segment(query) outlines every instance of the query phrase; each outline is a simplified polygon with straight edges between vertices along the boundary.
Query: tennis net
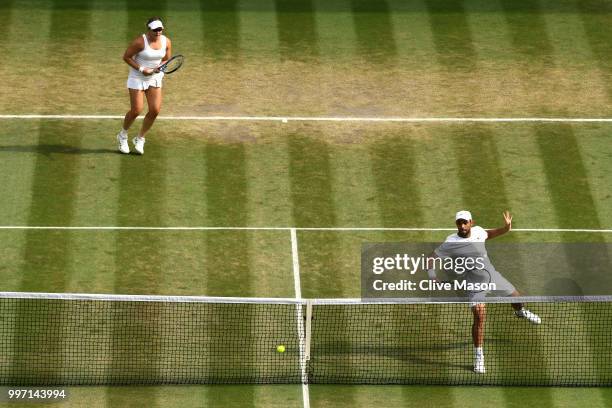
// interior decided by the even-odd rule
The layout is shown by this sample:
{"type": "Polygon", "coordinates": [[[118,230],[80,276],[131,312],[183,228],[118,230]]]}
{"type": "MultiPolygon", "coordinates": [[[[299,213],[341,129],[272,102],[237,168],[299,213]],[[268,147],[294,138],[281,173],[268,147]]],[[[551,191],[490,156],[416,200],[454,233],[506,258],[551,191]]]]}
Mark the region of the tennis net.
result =
{"type": "Polygon", "coordinates": [[[612,299],[605,297],[573,298],[523,298],[531,310],[542,317],[542,325],[532,325],[514,315],[507,298],[488,300],[484,347],[487,374],[475,374],[472,370],[473,347],[471,337],[472,315],[467,303],[425,302],[421,299],[366,302],[356,299],[326,299],[316,300],[100,295],[18,293],[0,293],[0,385],[60,385],[298,383],[385,384],[443,384],[601,386],[612,386],[612,299]],[[285,352],[277,351],[279,345],[284,345],[285,352]]]}

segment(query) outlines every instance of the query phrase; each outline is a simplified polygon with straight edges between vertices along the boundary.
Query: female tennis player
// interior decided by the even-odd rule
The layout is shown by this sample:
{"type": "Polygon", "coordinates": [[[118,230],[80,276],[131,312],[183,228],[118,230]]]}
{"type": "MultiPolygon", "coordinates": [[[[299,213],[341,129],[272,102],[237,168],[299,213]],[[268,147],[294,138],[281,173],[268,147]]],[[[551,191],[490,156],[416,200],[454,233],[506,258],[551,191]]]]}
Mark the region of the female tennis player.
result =
{"type": "Polygon", "coordinates": [[[139,133],[133,140],[134,148],[138,154],[144,154],[145,135],[148,132],[160,111],[162,99],[162,81],[164,74],[156,68],[171,58],[171,40],[162,34],[164,27],[162,21],[159,17],[151,17],[147,23],[148,31],[134,40],[128,47],[123,57],[124,61],[130,66],[130,70],[127,83],[130,99],[130,109],[125,116],[122,129],[117,136],[119,152],[126,154],[130,152],[128,142],[128,130],[142,111],[144,102],[143,95],[147,98],[148,110],[139,133]]]}

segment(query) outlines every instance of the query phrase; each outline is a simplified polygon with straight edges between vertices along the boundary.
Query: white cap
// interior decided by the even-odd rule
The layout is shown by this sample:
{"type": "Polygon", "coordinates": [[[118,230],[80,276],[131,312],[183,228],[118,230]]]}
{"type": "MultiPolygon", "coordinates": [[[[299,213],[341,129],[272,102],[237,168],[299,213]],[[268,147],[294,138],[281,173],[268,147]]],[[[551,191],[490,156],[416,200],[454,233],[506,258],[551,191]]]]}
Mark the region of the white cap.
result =
{"type": "Polygon", "coordinates": [[[148,24],[148,28],[151,30],[154,30],[160,28],[164,29],[162,22],[159,20],[155,20],[148,24]]]}
{"type": "Polygon", "coordinates": [[[470,221],[472,220],[472,216],[470,212],[466,210],[463,210],[456,213],[455,221],[456,220],[460,220],[460,219],[468,221],[470,221]]]}

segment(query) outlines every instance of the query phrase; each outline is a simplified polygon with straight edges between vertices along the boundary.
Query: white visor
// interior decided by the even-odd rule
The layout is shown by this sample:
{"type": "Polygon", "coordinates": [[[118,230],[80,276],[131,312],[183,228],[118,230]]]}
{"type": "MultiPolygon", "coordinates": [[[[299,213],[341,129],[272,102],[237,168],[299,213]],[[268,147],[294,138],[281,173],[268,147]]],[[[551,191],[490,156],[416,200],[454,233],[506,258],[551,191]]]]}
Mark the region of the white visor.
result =
{"type": "Polygon", "coordinates": [[[148,24],[148,28],[151,30],[154,30],[160,28],[164,29],[162,22],[159,20],[155,20],[148,24]]]}
{"type": "Polygon", "coordinates": [[[470,212],[465,210],[463,210],[456,213],[456,218],[455,216],[456,221],[461,219],[463,220],[470,221],[472,220],[472,216],[470,212]]]}

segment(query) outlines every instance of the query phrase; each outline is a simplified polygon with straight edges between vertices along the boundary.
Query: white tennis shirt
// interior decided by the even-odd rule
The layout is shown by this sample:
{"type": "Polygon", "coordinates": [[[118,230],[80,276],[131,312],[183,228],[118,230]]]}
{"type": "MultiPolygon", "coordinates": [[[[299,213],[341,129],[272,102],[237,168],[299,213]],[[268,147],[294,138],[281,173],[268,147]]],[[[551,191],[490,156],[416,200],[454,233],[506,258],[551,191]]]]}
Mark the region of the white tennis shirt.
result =
{"type": "MultiPolygon", "coordinates": [[[[147,38],[146,34],[143,34],[144,42],[144,49],[134,56],[134,60],[141,66],[152,69],[160,65],[163,58],[166,54],[167,43],[167,39],[163,34],[161,37],[161,48],[158,50],[151,48],[147,38]]],[[[157,76],[163,76],[163,73],[159,73],[147,76],[130,66],[129,76],[133,78],[144,79],[151,79],[157,76]]]]}
{"type": "Polygon", "coordinates": [[[470,236],[465,238],[461,237],[456,233],[450,235],[446,238],[445,242],[484,242],[488,238],[488,234],[484,228],[477,226],[471,227],[471,232],[470,236]]]}

